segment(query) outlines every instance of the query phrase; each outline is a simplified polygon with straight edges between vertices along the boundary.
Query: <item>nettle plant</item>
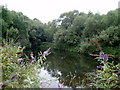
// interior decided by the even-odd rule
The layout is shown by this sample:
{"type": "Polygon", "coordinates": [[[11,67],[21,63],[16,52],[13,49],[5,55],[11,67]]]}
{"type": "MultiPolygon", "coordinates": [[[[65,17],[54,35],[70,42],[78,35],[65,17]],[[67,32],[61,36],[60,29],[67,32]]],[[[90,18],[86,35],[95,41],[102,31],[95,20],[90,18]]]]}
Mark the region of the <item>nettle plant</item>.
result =
{"type": "Polygon", "coordinates": [[[99,55],[93,54],[90,55],[93,56],[99,56],[95,58],[101,63],[99,64],[101,65],[97,66],[97,70],[94,71],[96,72],[87,73],[85,74],[87,78],[85,78],[87,79],[82,81],[86,83],[85,86],[91,88],[89,87],[94,88],[120,88],[119,83],[120,85],[120,75],[119,77],[120,73],[120,63],[114,63],[114,61],[110,62],[109,59],[110,56],[114,56],[112,55],[104,54],[104,51],[103,53],[102,48],[99,43],[95,40],[89,40],[95,43],[98,47],[100,51],[100,54],[99,55]]]}
{"type": "Polygon", "coordinates": [[[42,67],[41,66],[43,62],[43,60],[47,59],[46,58],[46,55],[50,54],[49,53],[50,48],[43,53],[39,53],[38,60],[36,60],[34,54],[32,53],[31,52],[30,57],[26,56],[23,52],[24,46],[23,49],[20,45],[16,44],[9,42],[11,43],[5,43],[7,42],[0,44],[0,64],[2,71],[1,76],[2,80],[0,81],[0,85],[3,89],[4,87],[7,88],[36,88],[41,87],[40,84],[40,80],[41,80],[39,76],[38,77],[39,73],[38,69],[42,67]]]}

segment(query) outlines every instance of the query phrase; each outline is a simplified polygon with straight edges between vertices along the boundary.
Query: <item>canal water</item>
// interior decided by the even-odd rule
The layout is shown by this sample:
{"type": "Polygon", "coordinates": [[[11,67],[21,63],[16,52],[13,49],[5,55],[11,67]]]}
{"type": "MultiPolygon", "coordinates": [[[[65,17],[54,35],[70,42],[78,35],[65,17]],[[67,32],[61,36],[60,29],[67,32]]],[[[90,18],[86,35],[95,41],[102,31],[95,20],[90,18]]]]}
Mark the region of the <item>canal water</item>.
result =
{"type": "Polygon", "coordinates": [[[81,87],[81,82],[84,77],[84,74],[80,73],[83,72],[90,72],[94,70],[94,68],[95,70],[98,63],[97,60],[89,56],[87,56],[80,54],[71,52],[59,51],[52,51],[50,55],[48,56],[47,57],[47,58],[42,68],[38,70],[40,71],[40,74],[39,75],[41,79],[41,84],[42,88],[59,88],[57,87],[66,88],[76,88],[81,87]]]}

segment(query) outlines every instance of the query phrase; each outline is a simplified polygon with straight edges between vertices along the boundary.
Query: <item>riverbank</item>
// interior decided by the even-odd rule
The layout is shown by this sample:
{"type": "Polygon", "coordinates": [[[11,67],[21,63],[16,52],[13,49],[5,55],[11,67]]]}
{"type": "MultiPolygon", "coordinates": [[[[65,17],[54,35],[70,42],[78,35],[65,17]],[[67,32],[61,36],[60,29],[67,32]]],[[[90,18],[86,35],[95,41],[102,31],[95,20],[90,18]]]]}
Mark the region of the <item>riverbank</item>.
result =
{"type": "MultiPolygon", "coordinates": [[[[75,52],[73,53],[78,53],[86,55],[88,55],[92,53],[95,54],[99,54],[100,51],[98,50],[97,47],[92,46],[90,47],[93,49],[87,48],[86,50],[81,50],[81,47],[79,46],[70,47],[63,45],[62,45],[58,47],[53,43],[48,42],[44,42],[40,44],[40,48],[44,50],[50,47],[53,49],[64,51],[75,52]],[[96,49],[94,49],[92,48],[96,48],[96,49]]],[[[104,45],[103,50],[106,54],[110,54],[114,56],[113,57],[118,59],[119,61],[120,59],[120,54],[119,49],[120,51],[120,46],[113,47],[111,46],[107,47],[105,46],[104,45]]]]}

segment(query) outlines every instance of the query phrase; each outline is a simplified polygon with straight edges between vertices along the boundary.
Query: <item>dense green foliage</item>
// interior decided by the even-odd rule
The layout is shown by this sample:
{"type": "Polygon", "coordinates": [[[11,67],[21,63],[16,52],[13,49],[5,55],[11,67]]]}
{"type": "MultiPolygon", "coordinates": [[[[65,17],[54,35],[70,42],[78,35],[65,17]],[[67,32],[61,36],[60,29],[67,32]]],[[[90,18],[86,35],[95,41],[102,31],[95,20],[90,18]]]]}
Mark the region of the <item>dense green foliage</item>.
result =
{"type": "Polygon", "coordinates": [[[31,57],[26,56],[26,54],[22,52],[24,48],[23,48],[19,45],[12,43],[5,43],[1,46],[0,47],[0,70],[2,67],[2,73],[0,73],[0,76],[2,76],[2,82],[0,79],[0,87],[15,88],[31,88],[31,87],[35,88],[39,88],[41,87],[40,84],[42,78],[38,77],[39,73],[38,69],[40,69],[43,61],[43,60],[47,59],[45,57],[46,55],[41,53],[40,55],[39,53],[38,60],[35,59],[35,55],[33,54],[28,55],[31,57]]]}
{"type": "MultiPolygon", "coordinates": [[[[0,22],[2,22],[2,35],[3,39],[7,39],[8,40],[12,38],[16,42],[22,43],[20,44],[23,46],[25,46],[29,48],[34,48],[34,47],[38,48],[43,43],[52,43],[52,46],[49,44],[50,46],[51,47],[59,49],[67,50],[76,52],[87,53],[94,53],[99,51],[94,47],[96,46],[88,41],[91,40],[97,40],[103,47],[105,51],[106,52],[108,48],[105,47],[109,47],[110,50],[115,49],[120,49],[120,37],[119,24],[120,24],[119,20],[119,16],[118,9],[111,11],[110,11],[105,15],[101,15],[98,13],[94,14],[91,12],[90,12],[87,14],[80,12],[76,10],[68,12],[61,14],[59,18],[50,22],[44,24],[36,18],[32,20],[27,17],[20,12],[11,11],[6,8],[3,5],[1,14],[0,15],[2,14],[2,18],[0,18],[0,22]]],[[[116,55],[120,54],[116,51],[117,52],[111,53],[116,55]]]]}
{"type": "Polygon", "coordinates": [[[2,8],[2,12],[0,14],[2,14],[2,17],[0,19],[2,23],[1,26],[2,24],[2,34],[3,40],[6,39],[6,40],[13,39],[14,39],[15,42],[19,42],[22,46],[31,47],[34,45],[34,46],[41,42],[42,41],[44,41],[45,36],[44,36],[45,34],[44,33],[43,24],[37,19],[32,20],[28,18],[28,17],[24,15],[20,12],[10,11],[6,8],[4,7],[0,7],[2,8]]]}
{"type": "Polygon", "coordinates": [[[118,64],[114,63],[117,61],[114,61],[110,62],[109,59],[110,57],[107,56],[107,54],[104,54],[102,51],[102,54],[100,53],[99,57],[95,58],[100,62],[100,64],[94,72],[84,74],[86,75],[86,79],[85,79],[82,81],[83,85],[83,87],[96,88],[120,88],[119,83],[120,79],[119,81],[120,76],[119,78],[120,71],[119,68],[120,70],[120,63],[116,63],[118,64]]]}
{"type": "Polygon", "coordinates": [[[97,88],[120,88],[119,85],[119,80],[120,82],[119,77],[120,79],[119,74],[119,72],[120,64],[115,65],[114,63],[106,62],[101,61],[101,63],[105,64],[102,66],[101,65],[101,69],[99,69],[92,73],[88,73],[86,74],[87,78],[86,77],[87,81],[86,87],[91,87],[94,88],[92,87],[97,88]]]}

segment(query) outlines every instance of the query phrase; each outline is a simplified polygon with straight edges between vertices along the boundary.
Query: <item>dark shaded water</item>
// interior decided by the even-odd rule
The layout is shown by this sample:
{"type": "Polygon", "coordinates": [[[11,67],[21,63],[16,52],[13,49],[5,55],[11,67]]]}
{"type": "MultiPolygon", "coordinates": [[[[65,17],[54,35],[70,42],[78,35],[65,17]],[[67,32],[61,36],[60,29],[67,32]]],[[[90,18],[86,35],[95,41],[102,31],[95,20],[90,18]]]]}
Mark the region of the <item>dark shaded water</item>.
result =
{"type": "Polygon", "coordinates": [[[44,79],[41,81],[49,83],[49,89],[50,87],[53,88],[58,87],[58,84],[60,84],[60,86],[65,88],[66,87],[73,87],[71,88],[79,87],[81,83],[81,79],[85,76],[79,72],[89,72],[93,71],[96,67],[98,63],[95,59],[89,56],[87,56],[75,53],[59,51],[53,51],[48,57],[47,55],[47,60],[46,60],[44,65],[42,69],[40,69],[40,74],[38,75],[44,79]]]}

